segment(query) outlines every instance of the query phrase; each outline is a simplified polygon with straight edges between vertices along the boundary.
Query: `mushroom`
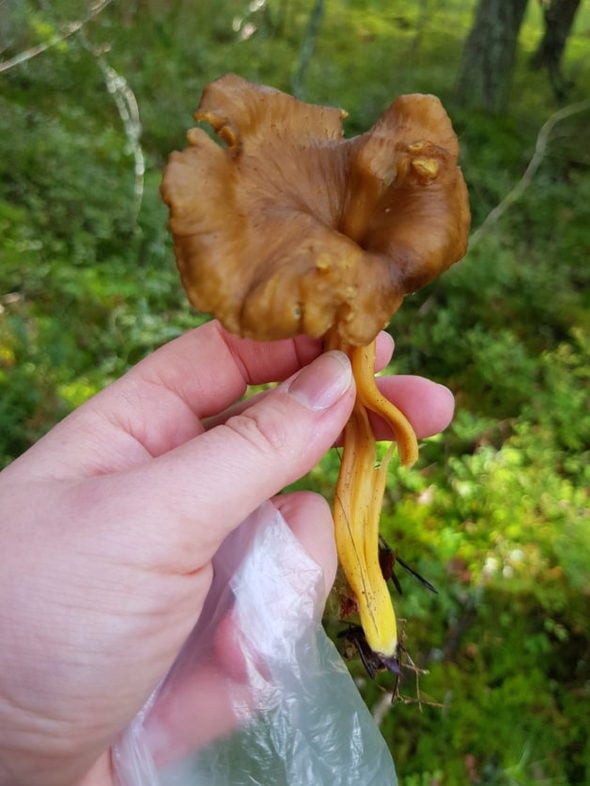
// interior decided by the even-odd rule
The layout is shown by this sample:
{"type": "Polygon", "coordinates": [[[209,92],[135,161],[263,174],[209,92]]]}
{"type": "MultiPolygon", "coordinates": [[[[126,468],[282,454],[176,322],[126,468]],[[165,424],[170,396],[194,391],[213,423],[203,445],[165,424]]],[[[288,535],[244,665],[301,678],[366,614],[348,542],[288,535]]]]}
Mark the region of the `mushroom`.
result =
{"type": "Polygon", "coordinates": [[[273,340],[304,334],[323,338],[326,348],[343,350],[350,357],[357,388],[357,401],[345,430],[342,461],[334,503],[335,533],[340,562],[356,599],[361,623],[370,649],[386,657],[396,656],[398,643],[394,609],[378,560],[378,529],[389,455],[376,469],[376,443],[367,411],[375,412],[390,424],[403,464],[410,465],[417,459],[417,440],[408,419],[380,393],[374,380],[375,340],[407,295],[426,284],[465,255],[470,218],[467,191],[458,163],[458,143],[449,118],[436,96],[416,94],[398,97],[368,132],[350,139],[343,138],[344,110],[307,104],[277,90],[228,74],[206,86],[195,119],[209,124],[221,140],[221,145],[199,127],[188,131],[189,148],[170,154],[160,192],[170,211],[170,225],[181,280],[194,307],[216,316],[230,332],[259,340],[273,340]]]}

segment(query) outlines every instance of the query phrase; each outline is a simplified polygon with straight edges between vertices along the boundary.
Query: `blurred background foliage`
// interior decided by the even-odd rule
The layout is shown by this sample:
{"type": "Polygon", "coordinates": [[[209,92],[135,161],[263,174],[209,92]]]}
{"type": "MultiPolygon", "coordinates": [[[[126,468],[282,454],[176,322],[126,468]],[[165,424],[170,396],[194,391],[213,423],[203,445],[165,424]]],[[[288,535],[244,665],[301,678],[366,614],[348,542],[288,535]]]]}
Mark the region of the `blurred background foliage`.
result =
{"type": "MultiPolygon", "coordinates": [[[[580,3],[557,67],[538,60],[545,14],[568,1],[464,0],[126,0],[3,0],[0,7],[0,463],[6,464],[66,413],[158,345],[204,319],[189,309],[179,284],[158,190],[162,165],[171,149],[182,147],[204,84],[228,70],[293,93],[308,101],[340,105],[349,111],[348,132],[364,131],[397,94],[418,91],[438,93],[451,114],[462,144],[462,163],[471,194],[475,231],[520,179],[534,153],[538,131],[560,105],[584,102],[590,94],[590,11],[580,3]],[[473,37],[478,55],[496,45],[484,23],[517,6],[520,13],[508,62],[474,59],[473,37]],[[492,99],[474,83],[494,67],[502,83],[492,99]]],[[[394,371],[427,375],[450,386],[457,395],[457,416],[447,434],[425,441],[417,470],[396,470],[383,519],[383,534],[400,555],[439,587],[439,595],[431,595],[409,576],[400,576],[405,593],[398,603],[408,654],[425,675],[405,671],[400,691],[408,700],[390,705],[388,676],[371,683],[354,660],[350,666],[390,745],[404,786],[590,784],[590,534],[588,514],[590,419],[588,404],[590,193],[589,110],[582,105],[554,126],[526,192],[478,236],[466,258],[431,286],[407,300],[391,326],[397,344],[394,371]]],[[[339,463],[331,454],[301,483],[330,495],[339,463]]]]}

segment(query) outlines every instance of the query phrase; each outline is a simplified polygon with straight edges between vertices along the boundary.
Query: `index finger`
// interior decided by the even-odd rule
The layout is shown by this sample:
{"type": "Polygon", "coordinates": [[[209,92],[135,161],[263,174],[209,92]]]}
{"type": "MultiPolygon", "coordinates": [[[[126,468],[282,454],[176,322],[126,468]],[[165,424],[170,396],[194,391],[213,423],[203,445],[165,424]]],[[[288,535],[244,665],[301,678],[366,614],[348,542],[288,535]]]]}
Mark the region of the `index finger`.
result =
{"type": "Polygon", "coordinates": [[[152,353],[118,380],[90,399],[55,427],[22,457],[13,463],[11,471],[16,471],[24,459],[30,471],[54,478],[85,477],[129,469],[170,451],[203,432],[202,419],[225,408],[243,395],[248,384],[257,384],[270,381],[282,381],[313,360],[321,351],[321,341],[304,336],[280,341],[260,343],[230,335],[215,320],[180,336],[152,353]]]}
{"type": "MultiPolygon", "coordinates": [[[[218,321],[212,321],[178,338],[158,350],[137,365],[121,379],[94,399],[95,407],[136,439],[153,458],[173,449],[204,431],[200,420],[222,412],[244,395],[247,386],[272,382],[281,382],[309,363],[322,352],[322,340],[301,335],[291,339],[263,342],[240,338],[225,331],[218,321]]],[[[389,361],[393,347],[392,339],[384,333],[378,340],[378,364],[382,366],[389,361]]]]}
{"type": "Polygon", "coordinates": [[[214,320],[181,336],[158,350],[134,367],[118,384],[129,382],[150,385],[172,392],[188,405],[197,417],[203,418],[219,412],[244,394],[246,386],[282,381],[313,360],[322,350],[321,340],[304,336],[268,342],[259,342],[238,337],[227,332],[218,321],[214,320]]]}

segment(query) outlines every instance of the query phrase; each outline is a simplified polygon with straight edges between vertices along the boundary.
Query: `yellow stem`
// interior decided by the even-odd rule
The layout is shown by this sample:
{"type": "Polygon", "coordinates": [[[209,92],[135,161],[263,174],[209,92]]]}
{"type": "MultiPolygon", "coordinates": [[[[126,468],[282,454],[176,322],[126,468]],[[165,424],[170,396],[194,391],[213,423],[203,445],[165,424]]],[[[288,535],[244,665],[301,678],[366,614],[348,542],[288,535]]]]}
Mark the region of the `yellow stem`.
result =
{"type": "Polygon", "coordinates": [[[382,394],[377,386],[374,375],[376,351],[376,343],[374,340],[369,346],[351,348],[349,353],[351,360],[357,391],[357,397],[364,406],[382,417],[388,424],[392,430],[398,446],[401,463],[408,467],[414,464],[418,457],[418,448],[415,432],[405,415],[382,394]]]}
{"type": "Polygon", "coordinates": [[[384,418],[391,427],[400,450],[400,457],[404,464],[412,464],[417,456],[417,446],[415,434],[406,417],[380,393],[374,380],[375,342],[367,347],[352,347],[345,345],[333,335],[327,339],[327,346],[345,351],[351,359],[357,390],[357,397],[353,412],[344,432],[344,445],[334,507],[335,534],[340,563],[356,599],[361,623],[369,646],[376,652],[388,657],[395,656],[397,649],[397,626],[391,597],[379,563],[379,523],[391,449],[381,464],[377,467],[376,441],[368,414],[369,410],[384,418]]]}

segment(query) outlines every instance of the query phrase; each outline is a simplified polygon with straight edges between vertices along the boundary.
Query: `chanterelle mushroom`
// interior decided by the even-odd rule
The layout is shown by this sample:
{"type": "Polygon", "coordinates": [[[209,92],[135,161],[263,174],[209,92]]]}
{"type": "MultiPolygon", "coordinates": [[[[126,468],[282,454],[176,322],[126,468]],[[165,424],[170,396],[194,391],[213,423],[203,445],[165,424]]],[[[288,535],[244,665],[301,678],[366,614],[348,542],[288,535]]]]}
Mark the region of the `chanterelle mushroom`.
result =
{"type": "Polygon", "coordinates": [[[188,131],[189,149],[171,154],[162,182],[162,195],[170,210],[170,223],[181,279],[195,308],[215,315],[230,332],[260,340],[273,340],[303,333],[325,338],[326,346],[343,350],[350,355],[358,389],[355,409],[345,432],[345,443],[334,511],[337,543],[342,566],[356,597],[368,644],[386,657],[396,654],[397,636],[394,611],[378,562],[378,524],[387,467],[375,468],[375,442],[366,409],[376,411],[391,423],[404,462],[411,465],[417,454],[415,436],[405,416],[380,395],[374,381],[374,340],[408,294],[425,285],[465,254],[470,219],[466,186],[457,163],[458,143],[447,114],[437,97],[417,94],[399,97],[366,134],[344,140],[341,125],[346,113],[339,109],[309,105],[271,88],[255,85],[231,73],[206,86],[195,119],[209,123],[225,144],[217,144],[201,128],[188,131]]]}

